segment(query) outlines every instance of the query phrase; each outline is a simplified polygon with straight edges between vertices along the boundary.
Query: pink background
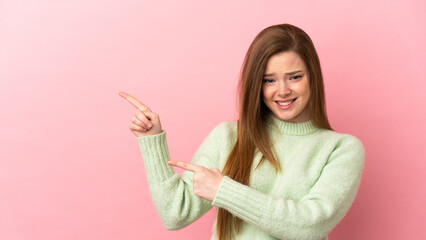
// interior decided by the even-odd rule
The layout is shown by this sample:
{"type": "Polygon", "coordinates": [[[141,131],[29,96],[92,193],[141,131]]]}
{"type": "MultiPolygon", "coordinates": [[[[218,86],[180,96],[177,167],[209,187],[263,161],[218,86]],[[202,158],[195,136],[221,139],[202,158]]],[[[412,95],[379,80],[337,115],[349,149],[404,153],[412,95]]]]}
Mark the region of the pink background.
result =
{"type": "Polygon", "coordinates": [[[151,201],[141,154],[135,136],[127,129],[135,109],[117,94],[121,90],[135,96],[159,113],[167,136],[172,159],[190,161],[191,157],[207,134],[222,121],[235,119],[235,88],[242,61],[251,41],[265,27],[280,23],[291,23],[304,29],[312,38],[318,51],[324,72],[328,113],[331,124],[337,131],[354,135],[363,141],[366,151],[366,167],[356,200],[345,218],[330,234],[330,240],[388,239],[426,239],[426,149],[425,145],[426,97],[425,91],[426,35],[426,5],[424,0],[398,1],[287,1],[130,1],[0,0],[0,239],[34,240],[139,239],[209,239],[215,214],[213,210],[183,230],[169,231],[163,227],[151,201]]]}

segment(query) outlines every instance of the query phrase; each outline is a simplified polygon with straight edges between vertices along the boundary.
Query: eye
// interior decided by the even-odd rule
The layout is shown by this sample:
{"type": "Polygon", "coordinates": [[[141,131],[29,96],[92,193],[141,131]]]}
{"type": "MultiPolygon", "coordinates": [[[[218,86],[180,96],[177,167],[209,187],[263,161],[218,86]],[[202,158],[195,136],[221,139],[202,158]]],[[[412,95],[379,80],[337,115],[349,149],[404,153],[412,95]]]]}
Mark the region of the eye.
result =
{"type": "Polygon", "coordinates": [[[272,79],[265,79],[264,78],[263,83],[271,83],[275,81],[272,79]]]}
{"type": "Polygon", "coordinates": [[[293,80],[296,80],[301,78],[303,76],[300,75],[296,75],[298,76],[294,76],[289,79],[293,80]]]}

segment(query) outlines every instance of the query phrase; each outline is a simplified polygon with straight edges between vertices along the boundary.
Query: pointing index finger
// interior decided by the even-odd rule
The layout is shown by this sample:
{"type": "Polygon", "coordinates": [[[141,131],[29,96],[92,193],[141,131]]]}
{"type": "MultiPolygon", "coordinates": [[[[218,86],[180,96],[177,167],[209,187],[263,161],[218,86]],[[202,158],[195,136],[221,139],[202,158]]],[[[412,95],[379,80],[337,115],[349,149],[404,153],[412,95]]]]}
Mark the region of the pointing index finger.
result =
{"type": "Polygon", "coordinates": [[[181,161],[167,161],[168,165],[174,166],[177,167],[193,172],[199,171],[203,169],[203,167],[198,165],[193,164],[181,161]]]}
{"type": "Polygon", "coordinates": [[[147,106],[143,104],[138,100],[134,97],[124,92],[120,92],[119,95],[125,99],[134,106],[140,110],[144,112],[147,111],[151,111],[147,106]]]}

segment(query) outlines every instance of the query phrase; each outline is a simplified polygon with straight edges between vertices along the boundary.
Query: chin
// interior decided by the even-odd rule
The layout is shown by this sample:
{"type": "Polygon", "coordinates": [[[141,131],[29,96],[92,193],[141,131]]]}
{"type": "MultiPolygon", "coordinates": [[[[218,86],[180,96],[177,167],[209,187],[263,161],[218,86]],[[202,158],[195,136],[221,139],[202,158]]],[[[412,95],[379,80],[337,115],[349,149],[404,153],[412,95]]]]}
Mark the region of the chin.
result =
{"type": "Polygon", "coordinates": [[[274,114],[275,117],[281,120],[286,121],[291,121],[295,118],[294,117],[290,116],[285,116],[274,114]]]}
{"type": "Polygon", "coordinates": [[[296,114],[288,115],[278,114],[274,113],[274,116],[281,120],[289,122],[304,122],[302,121],[298,118],[300,114],[296,114]]]}

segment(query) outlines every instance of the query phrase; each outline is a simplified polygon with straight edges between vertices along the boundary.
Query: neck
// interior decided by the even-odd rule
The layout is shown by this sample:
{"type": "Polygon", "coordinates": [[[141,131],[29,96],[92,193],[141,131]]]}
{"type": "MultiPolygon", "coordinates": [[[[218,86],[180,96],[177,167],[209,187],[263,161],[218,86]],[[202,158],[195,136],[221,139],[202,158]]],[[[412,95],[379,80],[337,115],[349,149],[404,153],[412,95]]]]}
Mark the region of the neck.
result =
{"type": "Polygon", "coordinates": [[[304,135],[312,133],[318,130],[319,129],[314,126],[314,123],[310,119],[306,121],[302,122],[293,122],[282,120],[278,118],[272,114],[270,114],[267,119],[267,124],[268,128],[272,130],[273,129],[277,131],[282,134],[289,135],[304,135]]]}

